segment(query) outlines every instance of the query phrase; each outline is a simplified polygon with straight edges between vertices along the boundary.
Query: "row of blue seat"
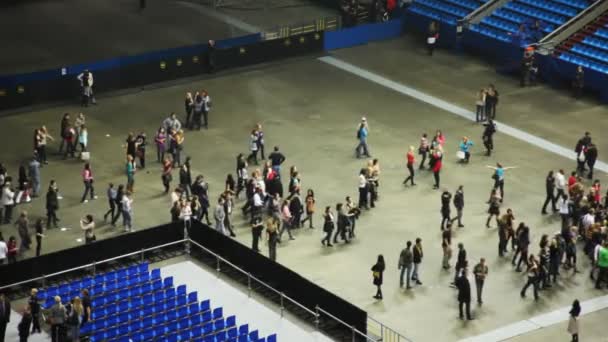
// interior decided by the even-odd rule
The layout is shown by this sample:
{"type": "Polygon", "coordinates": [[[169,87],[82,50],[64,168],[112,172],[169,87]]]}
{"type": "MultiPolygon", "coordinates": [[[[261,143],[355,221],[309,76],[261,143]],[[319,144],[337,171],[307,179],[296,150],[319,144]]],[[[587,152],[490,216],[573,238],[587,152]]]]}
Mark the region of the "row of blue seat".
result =
{"type": "MultiPolygon", "coordinates": [[[[103,283],[109,280],[126,278],[143,274],[148,274],[148,262],[140,264],[103,274],[99,274],[93,277],[85,277],[66,284],[51,286],[45,289],[39,289],[38,296],[39,300],[45,300],[50,297],[53,297],[62,293],[69,292],[76,290],[89,289],[93,287],[94,285],[103,283]]],[[[155,279],[160,278],[160,269],[155,269],[150,274],[151,278],[155,279]]]]}
{"type": "Polygon", "coordinates": [[[582,44],[578,44],[573,46],[573,47],[570,51],[583,56],[595,59],[601,62],[608,63],[608,51],[604,51],[604,50],[586,46],[586,45],[582,44]]]}
{"type": "Polygon", "coordinates": [[[587,58],[572,54],[568,53],[563,53],[559,55],[559,59],[578,65],[585,67],[583,68],[588,68],[604,73],[608,73],[608,66],[604,63],[599,62],[591,60],[587,58]]]}
{"type": "Polygon", "coordinates": [[[446,23],[452,25],[456,25],[458,20],[456,16],[444,14],[445,13],[438,12],[432,9],[426,8],[428,7],[418,5],[415,3],[409,7],[408,10],[414,13],[433,19],[437,21],[446,23]]]}
{"type": "Polygon", "coordinates": [[[452,16],[458,18],[462,18],[466,16],[470,12],[465,9],[461,7],[455,6],[440,0],[416,0],[416,4],[420,5],[424,5],[425,7],[439,11],[447,15],[452,16]]]}
{"type": "Polygon", "coordinates": [[[500,40],[504,42],[510,42],[511,40],[509,36],[503,32],[494,29],[489,27],[485,27],[482,25],[471,25],[470,30],[481,33],[489,37],[494,38],[500,40]]]}
{"type": "Polygon", "coordinates": [[[579,9],[580,10],[587,8],[589,5],[589,4],[588,0],[553,0],[554,2],[563,4],[571,6],[579,9]]]}
{"type": "Polygon", "coordinates": [[[531,7],[536,7],[543,10],[559,15],[563,15],[568,17],[572,17],[576,15],[579,11],[577,8],[567,5],[560,4],[553,1],[539,0],[515,0],[518,2],[522,3],[531,7]]]}
{"type": "Polygon", "coordinates": [[[197,293],[195,292],[188,294],[185,285],[178,286],[177,290],[166,283],[163,287],[159,287],[158,283],[155,285],[147,283],[142,285],[137,285],[133,287],[110,291],[106,292],[102,295],[98,295],[93,301],[93,306],[98,308],[118,302],[128,298],[134,301],[139,301],[146,302],[143,304],[149,304],[156,300],[163,300],[167,298],[171,298],[177,296],[188,296],[188,302],[197,301],[197,293]]]}
{"type": "MultiPolygon", "coordinates": [[[[517,25],[517,28],[514,32],[518,30],[520,25],[530,19],[530,18],[518,13],[508,9],[500,8],[494,11],[490,17],[494,17],[495,16],[500,18],[511,22],[517,25]]],[[[546,23],[542,30],[547,33],[551,32],[555,29],[555,25],[546,23]]]]}
{"type": "Polygon", "coordinates": [[[600,38],[599,36],[594,35],[592,36],[586,36],[582,42],[587,45],[608,51],[608,40],[604,38],[600,38]]]}
{"type": "Polygon", "coordinates": [[[503,8],[508,9],[523,15],[529,18],[542,20],[542,21],[554,24],[559,25],[563,24],[569,17],[555,14],[539,9],[525,5],[517,3],[512,2],[508,2],[503,8]]]}

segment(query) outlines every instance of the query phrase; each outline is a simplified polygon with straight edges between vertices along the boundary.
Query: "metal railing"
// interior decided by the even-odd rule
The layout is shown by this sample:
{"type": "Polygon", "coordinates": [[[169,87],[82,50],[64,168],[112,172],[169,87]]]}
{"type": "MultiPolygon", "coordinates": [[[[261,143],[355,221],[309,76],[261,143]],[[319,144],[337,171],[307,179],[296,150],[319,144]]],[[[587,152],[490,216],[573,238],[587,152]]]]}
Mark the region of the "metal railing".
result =
{"type": "Polygon", "coordinates": [[[140,255],[140,260],[142,263],[145,259],[145,253],[178,244],[187,243],[190,239],[183,239],[168,243],[140,250],[115,257],[97,261],[69,269],[47,275],[45,274],[39,277],[29,279],[0,287],[0,290],[2,290],[23,285],[30,283],[41,282],[42,287],[46,287],[47,279],[70,273],[75,271],[82,270],[91,269],[93,274],[96,274],[97,268],[99,265],[126,258],[131,257],[136,255],[140,255]]]}
{"type": "Polygon", "coordinates": [[[339,29],[341,25],[339,17],[329,17],[325,18],[321,18],[298,24],[280,26],[272,29],[265,30],[262,34],[262,40],[270,40],[291,37],[289,36],[304,34],[313,32],[332,31],[339,29]]]}
{"type": "Polygon", "coordinates": [[[375,319],[368,315],[368,324],[367,328],[368,330],[368,334],[373,334],[380,337],[379,341],[388,342],[413,342],[412,340],[406,337],[375,319]]]}
{"type": "Polygon", "coordinates": [[[367,328],[373,332],[364,333],[325,310],[317,305],[313,311],[250,273],[186,236],[186,238],[114,257],[90,263],[58,272],[29,279],[0,287],[1,290],[17,287],[27,284],[41,282],[41,288],[46,287],[47,281],[51,278],[82,270],[91,270],[92,274],[95,275],[99,266],[105,264],[122,259],[128,258],[139,255],[139,262],[145,262],[145,253],[154,251],[183,243],[185,254],[191,255],[192,246],[195,246],[206,253],[215,258],[215,268],[218,275],[222,272],[222,264],[227,265],[247,277],[247,287],[248,297],[252,296],[253,287],[254,283],[279,296],[280,311],[281,317],[284,317],[285,309],[285,304],[291,304],[302,310],[313,318],[315,329],[320,331],[321,318],[324,316],[336,322],[352,332],[350,338],[354,342],[359,338],[369,342],[413,342],[407,338],[373,318],[367,316],[368,320],[367,328]]]}

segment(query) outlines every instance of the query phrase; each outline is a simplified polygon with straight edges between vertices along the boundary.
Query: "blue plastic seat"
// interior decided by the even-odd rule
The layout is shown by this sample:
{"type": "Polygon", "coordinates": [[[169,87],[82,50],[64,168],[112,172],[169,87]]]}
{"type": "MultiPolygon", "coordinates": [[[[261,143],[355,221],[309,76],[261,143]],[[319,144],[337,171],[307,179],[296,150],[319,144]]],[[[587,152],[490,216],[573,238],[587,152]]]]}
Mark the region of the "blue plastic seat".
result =
{"type": "Polygon", "coordinates": [[[215,340],[218,341],[225,341],[226,339],[226,332],[224,331],[220,331],[215,334],[215,340]]]}
{"type": "Polygon", "coordinates": [[[236,327],[236,317],[233,315],[226,318],[226,323],[225,321],[226,328],[236,327]]]}
{"type": "Polygon", "coordinates": [[[191,337],[194,338],[199,337],[203,335],[202,328],[201,326],[193,326],[191,329],[191,337]]]}
{"type": "Polygon", "coordinates": [[[169,288],[173,287],[173,277],[168,277],[163,280],[163,287],[165,288],[169,288]]]}
{"type": "Polygon", "coordinates": [[[201,321],[201,317],[200,314],[195,314],[190,316],[190,324],[191,326],[195,326],[200,325],[201,321]]]}
{"type": "Polygon", "coordinates": [[[169,288],[165,290],[165,297],[168,298],[174,297],[176,296],[176,292],[175,288],[169,288]]]}
{"type": "Polygon", "coordinates": [[[218,319],[213,322],[213,330],[215,331],[219,331],[224,330],[225,326],[225,321],[222,319],[218,319]]]}
{"type": "Polygon", "coordinates": [[[171,333],[166,337],[166,341],[171,342],[178,342],[178,337],[177,333],[171,333]]]}
{"type": "Polygon", "coordinates": [[[249,333],[249,339],[252,341],[257,341],[259,338],[259,334],[258,330],[255,330],[249,333]]]}
{"type": "Polygon", "coordinates": [[[205,312],[210,310],[210,302],[209,300],[205,300],[201,302],[200,306],[200,310],[201,312],[205,312]]]}
{"type": "Polygon", "coordinates": [[[249,327],[248,324],[244,324],[240,326],[238,332],[239,335],[248,335],[249,331],[249,327]]]}
{"type": "Polygon", "coordinates": [[[210,311],[207,311],[202,314],[202,322],[205,323],[210,322],[212,320],[212,316],[210,311]]]}
{"type": "Polygon", "coordinates": [[[266,342],[277,342],[277,335],[275,334],[271,334],[273,335],[269,335],[266,339],[266,342]]]}
{"type": "Polygon", "coordinates": [[[236,327],[233,327],[227,330],[227,336],[230,338],[236,338],[238,335],[238,331],[236,327]]]}
{"type": "Polygon", "coordinates": [[[223,308],[221,307],[219,307],[213,310],[213,320],[215,320],[223,317],[223,308]]]}
{"type": "Polygon", "coordinates": [[[154,337],[158,339],[164,336],[165,335],[166,327],[163,325],[159,326],[154,327],[154,337]]]}
{"type": "Polygon", "coordinates": [[[203,335],[207,336],[213,332],[213,324],[211,323],[207,323],[202,326],[203,334],[203,335]]]}

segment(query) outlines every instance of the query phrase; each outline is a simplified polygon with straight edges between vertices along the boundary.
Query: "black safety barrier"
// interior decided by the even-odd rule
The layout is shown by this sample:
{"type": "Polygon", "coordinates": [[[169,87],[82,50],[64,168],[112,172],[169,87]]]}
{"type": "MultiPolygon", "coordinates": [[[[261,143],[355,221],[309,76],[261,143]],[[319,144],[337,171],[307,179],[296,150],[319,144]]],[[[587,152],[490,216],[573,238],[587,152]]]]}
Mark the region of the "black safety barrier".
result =
{"type": "MultiPolygon", "coordinates": [[[[271,260],[263,255],[205,225],[196,222],[192,227],[190,234],[191,241],[196,242],[254,276],[312,311],[315,311],[317,306],[337,317],[350,326],[335,324],[330,327],[332,336],[336,336],[335,329],[343,330],[342,336],[346,336],[349,341],[354,341],[352,331],[353,327],[365,335],[367,331],[367,313],[349,302],[315,284],[284,266],[271,260]]],[[[365,341],[366,339],[359,335],[355,335],[355,341],[365,341]]],[[[319,327],[324,330],[323,326],[319,327]]]]}
{"type": "MultiPolygon", "coordinates": [[[[208,65],[208,50],[184,48],[184,51],[199,50],[195,53],[173,56],[166,58],[161,56],[150,58],[150,53],[139,59],[135,57],[130,59],[129,63],[119,64],[115,67],[93,70],[95,94],[101,94],[105,92],[144,86],[149,84],[173,80],[184,77],[189,77],[210,72],[208,65]]],[[[217,73],[223,70],[277,60],[312,53],[319,53],[323,51],[323,32],[313,32],[279,39],[263,41],[226,48],[216,48],[213,53],[213,72],[217,73]]],[[[29,77],[19,77],[17,83],[9,86],[0,86],[0,110],[15,108],[48,102],[73,99],[74,103],[78,103],[81,91],[79,82],[74,75],[61,75],[59,71],[48,73],[38,73],[29,77]]],[[[68,71],[77,67],[67,67],[68,71]]]]}

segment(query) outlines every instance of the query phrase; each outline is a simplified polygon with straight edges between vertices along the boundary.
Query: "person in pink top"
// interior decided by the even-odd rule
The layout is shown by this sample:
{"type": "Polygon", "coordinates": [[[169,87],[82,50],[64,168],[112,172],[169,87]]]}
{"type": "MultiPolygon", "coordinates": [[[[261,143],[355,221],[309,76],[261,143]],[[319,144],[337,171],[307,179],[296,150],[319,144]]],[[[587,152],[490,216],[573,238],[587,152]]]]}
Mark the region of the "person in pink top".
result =
{"type": "Polygon", "coordinates": [[[97,197],[95,194],[93,184],[94,180],[92,171],[89,163],[86,163],[83,170],[81,174],[83,179],[83,181],[85,188],[81,201],[82,203],[86,203],[89,201],[85,198],[90,194],[90,200],[97,199],[97,197]]]}
{"type": "Polygon", "coordinates": [[[282,228],[279,234],[279,238],[278,241],[280,242],[283,234],[286,230],[287,232],[290,240],[295,240],[291,232],[292,224],[292,216],[291,212],[289,208],[289,202],[288,200],[284,200],[281,207],[281,219],[283,223],[282,228]]]}

